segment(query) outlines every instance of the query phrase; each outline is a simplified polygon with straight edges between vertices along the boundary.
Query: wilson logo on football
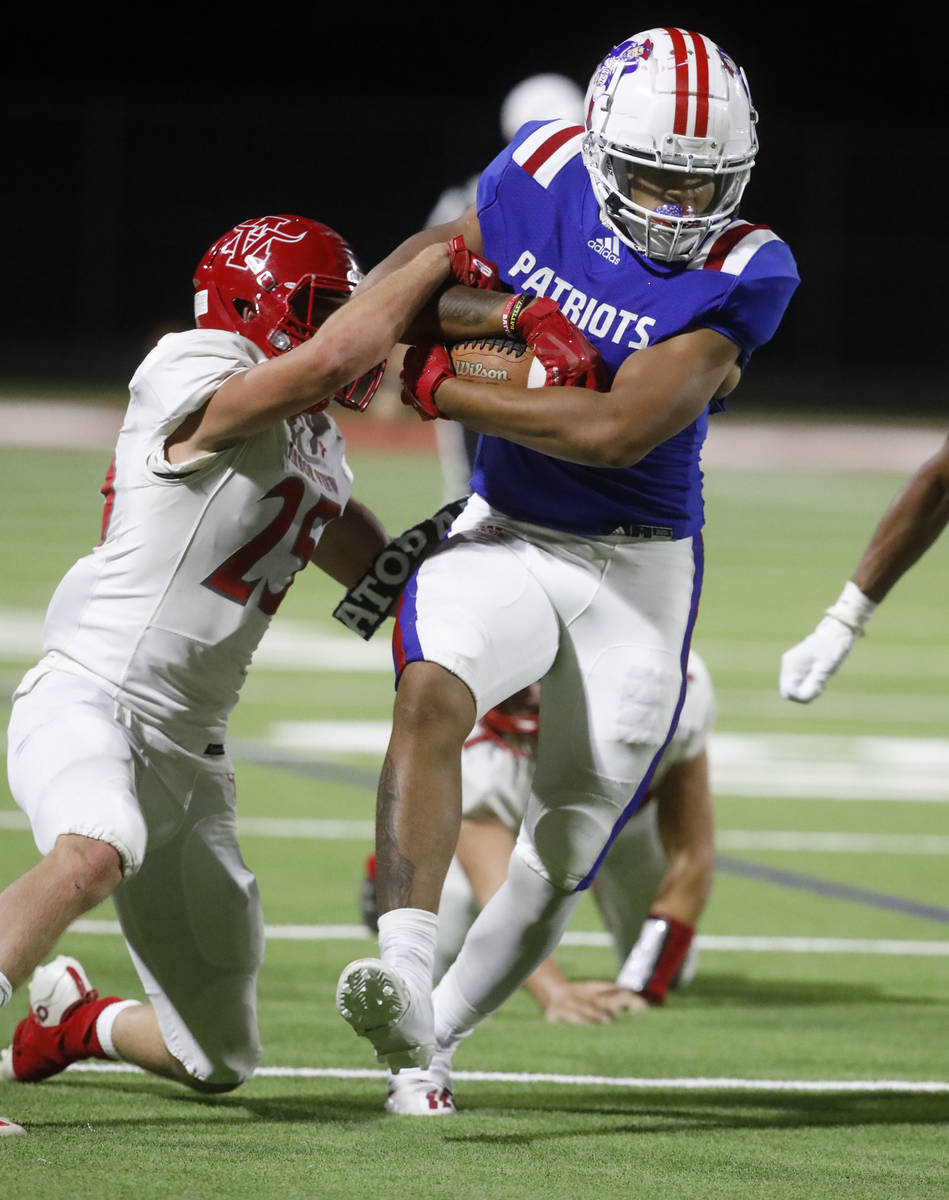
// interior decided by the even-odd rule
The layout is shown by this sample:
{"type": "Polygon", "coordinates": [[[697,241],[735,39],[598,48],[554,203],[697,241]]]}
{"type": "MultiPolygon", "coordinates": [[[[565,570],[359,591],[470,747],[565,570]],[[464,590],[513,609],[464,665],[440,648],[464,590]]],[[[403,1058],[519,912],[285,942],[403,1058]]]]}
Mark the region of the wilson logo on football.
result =
{"type": "Polygon", "coordinates": [[[510,370],[505,367],[490,368],[479,362],[460,360],[453,363],[456,376],[465,376],[496,381],[510,382],[512,378],[510,370]]]}

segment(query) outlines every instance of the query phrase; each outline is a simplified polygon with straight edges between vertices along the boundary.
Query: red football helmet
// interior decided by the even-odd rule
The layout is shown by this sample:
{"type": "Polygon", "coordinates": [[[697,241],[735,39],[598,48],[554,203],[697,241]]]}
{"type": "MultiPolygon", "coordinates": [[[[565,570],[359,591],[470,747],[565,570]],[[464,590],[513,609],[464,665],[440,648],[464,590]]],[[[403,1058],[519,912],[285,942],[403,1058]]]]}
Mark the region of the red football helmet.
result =
{"type": "MultiPolygon", "coordinates": [[[[344,239],[330,227],[308,218],[283,214],[245,220],[223,235],[205,252],[194,273],[196,326],[237,332],[254,342],[269,358],[283,354],[312,336],[327,317],[347,299],[363,276],[352,249],[344,239]]],[[[346,407],[364,411],[380,383],[385,366],[384,361],[330,397],[346,407]]]]}

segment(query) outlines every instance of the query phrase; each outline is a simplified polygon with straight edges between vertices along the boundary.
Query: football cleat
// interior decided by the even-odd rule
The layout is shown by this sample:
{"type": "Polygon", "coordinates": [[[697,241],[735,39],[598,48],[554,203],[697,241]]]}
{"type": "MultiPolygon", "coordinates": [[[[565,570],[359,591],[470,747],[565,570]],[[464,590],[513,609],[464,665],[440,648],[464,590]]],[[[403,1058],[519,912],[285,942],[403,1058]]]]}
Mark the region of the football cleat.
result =
{"type": "Polygon", "coordinates": [[[67,956],[60,956],[35,971],[29,988],[30,1012],[16,1027],[12,1043],[0,1053],[0,1081],[38,1082],[59,1073],[72,1063],[89,1058],[108,1058],[100,1043],[96,1028],[98,1017],[104,1008],[121,1001],[119,997],[99,998],[78,960],[67,956]]]}
{"type": "Polygon", "coordinates": [[[406,984],[400,975],[377,958],[356,959],[345,967],[339,979],[336,992],[336,1008],[358,1035],[367,1038],[373,1046],[377,1059],[397,1074],[402,1067],[428,1067],[435,1049],[432,1007],[413,1000],[406,984]]]}
{"type": "Polygon", "coordinates": [[[451,1087],[439,1083],[433,1073],[402,1072],[389,1078],[385,1110],[389,1114],[417,1116],[446,1116],[457,1114],[451,1087]]]}
{"type": "Polygon", "coordinates": [[[14,1136],[26,1134],[26,1130],[21,1126],[4,1117],[0,1117],[0,1137],[7,1136],[14,1136]]]}

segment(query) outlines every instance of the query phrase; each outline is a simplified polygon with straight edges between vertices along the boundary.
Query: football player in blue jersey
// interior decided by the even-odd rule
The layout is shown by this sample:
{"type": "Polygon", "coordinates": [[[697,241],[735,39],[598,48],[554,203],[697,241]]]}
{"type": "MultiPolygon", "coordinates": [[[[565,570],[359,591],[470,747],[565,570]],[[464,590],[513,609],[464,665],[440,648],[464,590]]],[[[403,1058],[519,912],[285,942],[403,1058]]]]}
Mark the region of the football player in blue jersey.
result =
{"type": "Polygon", "coordinates": [[[782,655],[779,686],[783,698],[807,704],[822,693],[829,678],[842,666],[857,638],[864,634],[866,626],[877,607],[906,571],[920,559],[949,523],[949,439],[915,471],[880,520],[851,578],[846,582],[841,594],[809,636],[782,655]]]}
{"type": "Polygon", "coordinates": [[[704,34],[654,27],[616,45],[594,71],[585,99],[583,126],[561,120],[529,122],[481,174],[476,205],[454,223],[416,233],[370,273],[362,287],[371,287],[428,241],[462,236],[483,283],[511,290],[500,317],[506,334],[534,345],[560,343],[589,369],[547,370],[544,389],[456,379],[444,344],[415,345],[405,356],[403,398],[427,418],[452,417],[481,435],[467,503],[444,545],[412,578],[401,600],[394,637],[397,686],[392,733],[378,788],[376,849],[380,956],[350,963],[339,978],[336,1007],[392,1070],[387,1110],[402,1113],[451,1113],[450,1061],[459,1042],[513,993],[556,944],[614,840],[647,792],[653,772],[677,725],[703,573],[701,451],[710,412],[735,385],[755,349],[773,337],[799,280],[794,258],[777,234],[736,214],[757,153],[756,116],[745,75],[728,55],[704,34]],[[505,882],[475,921],[455,962],[432,992],[437,906],[460,826],[460,749],[478,717],[538,678],[542,683],[541,733],[531,796],[505,882]]]}

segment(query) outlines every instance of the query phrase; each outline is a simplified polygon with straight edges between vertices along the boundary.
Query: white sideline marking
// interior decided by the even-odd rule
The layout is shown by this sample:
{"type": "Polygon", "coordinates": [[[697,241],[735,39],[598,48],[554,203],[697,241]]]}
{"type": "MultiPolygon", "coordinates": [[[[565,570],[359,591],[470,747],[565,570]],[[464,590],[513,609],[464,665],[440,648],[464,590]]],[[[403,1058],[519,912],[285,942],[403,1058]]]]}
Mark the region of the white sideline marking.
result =
{"type": "MultiPolygon", "coordinates": [[[[949,1093],[949,1082],[938,1080],[784,1080],[719,1077],[681,1077],[655,1078],[508,1072],[462,1071],[453,1072],[454,1081],[543,1084],[580,1087],[613,1087],[641,1090],[653,1089],[674,1090],[740,1090],[820,1093],[831,1092],[862,1093],[896,1092],[905,1093],[949,1093]]],[[[287,1067],[260,1067],[255,1073],[255,1078],[387,1079],[386,1072],[370,1069],[287,1067]]],[[[122,1063],[81,1062],[71,1065],[64,1073],[144,1073],[140,1067],[122,1063]]]]}
{"type": "MultiPolygon", "coordinates": [[[[698,949],[710,951],[851,954],[870,954],[900,956],[949,957],[949,941],[923,940],[825,938],[803,937],[739,936],[699,934],[695,940],[698,949]]],[[[287,925],[266,925],[265,936],[270,941],[331,941],[368,940],[372,936],[363,924],[313,925],[287,925]]],[[[93,935],[122,935],[118,921],[82,918],[70,925],[69,933],[93,935]]],[[[561,941],[562,945],[580,947],[608,947],[613,944],[609,935],[602,931],[567,931],[561,941]]]]}
{"type": "MultiPolygon", "coordinates": [[[[949,739],[788,734],[711,733],[709,747],[712,790],[718,794],[792,799],[814,797],[838,799],[949,802],[949,739]]],[[[386,749],[390,728],[389,721],[284,721],[271,724],[267,741],[283,750],[315,753],[364,753],[382,757],[386,749]]]]}
{"type": "Polygon", "coordinates": [[[815,853],[841,853],[903,855],[949,855],[949,836],[936,835],[862,834],[849,833],[763,830],[726,830],[716,830],[715,837],[717,848],[727,850],[770,850],[815,853]]]}

